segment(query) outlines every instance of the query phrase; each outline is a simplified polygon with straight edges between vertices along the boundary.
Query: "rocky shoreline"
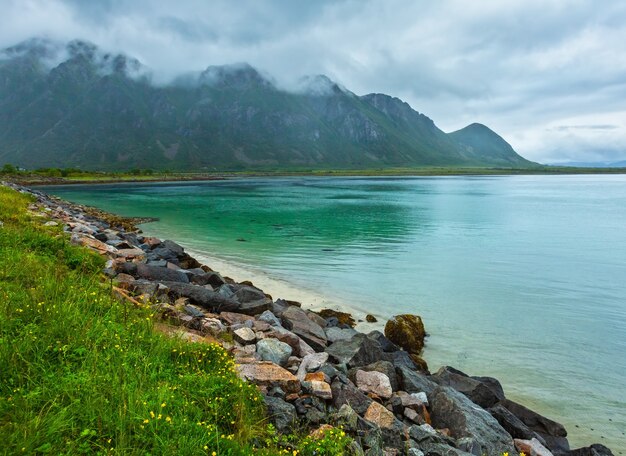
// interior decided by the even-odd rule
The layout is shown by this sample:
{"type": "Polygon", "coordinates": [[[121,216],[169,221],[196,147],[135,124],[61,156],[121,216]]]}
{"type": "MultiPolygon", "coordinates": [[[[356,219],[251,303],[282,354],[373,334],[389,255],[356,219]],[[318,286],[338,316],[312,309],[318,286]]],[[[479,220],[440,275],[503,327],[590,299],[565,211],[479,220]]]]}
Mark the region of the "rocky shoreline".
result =
{"type": "Polygon", "coordinates": [[[73,243],[96,251],[107,259],[105,272],[113,290],[120,298],[138,305],[151,305],[161,321],[157,327],[194,341],[219,341],[235,358],[239,375],[258,386],[264,394],[269,419],[281,433],[307,429],[312,431],[327,426],[339,426],[354,439],[352,450],[356,455],[511,455],[600,456],[613,454],[608,448],[598,444],[574,450],[570,449],[565,428],[560,424],[506,398],[499,380],[488,377],[471,377],[451,367],[443,367],[432,375],[421,355],[426,334],[421,318],[416,315],[397,315],[385,324],[384,332],[374,331],[364,334],[354,329],[354,320],[347,314],[326,309],[318,312],[303,309],[300,303],[270,296],[249,282],[237,282],[200,263],[175,242],[144,236],[133,225],[145,220],[125,219],[90,208],[73,204],[15,184],[1,183],[37,198],[28,209],[46,225],[61,225],[73,243]]]}

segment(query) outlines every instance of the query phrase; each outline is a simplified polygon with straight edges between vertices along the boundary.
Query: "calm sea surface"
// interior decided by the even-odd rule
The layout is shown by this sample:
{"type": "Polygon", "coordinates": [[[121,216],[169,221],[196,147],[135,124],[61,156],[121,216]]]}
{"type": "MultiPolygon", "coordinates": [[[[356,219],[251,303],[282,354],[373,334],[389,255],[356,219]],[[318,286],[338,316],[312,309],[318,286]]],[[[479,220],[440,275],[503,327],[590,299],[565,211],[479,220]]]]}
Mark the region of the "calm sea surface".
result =
{"type": "Polygon", "coordinates": [[[123,215],[158,217],[160,221],[143,226],[146,233],[171,238],[186,246],[236,263],[262,269],[272,276],[327,295],[383,319],[398,313],[420,313],[431,336],[424,355],[433,370],[446,363],[474,375],[490,375],[501,379],[507,395],[564,423],[570,432],[570,441],[578,446],[598,441],[626,455],[626,214],[626,176],[566,176],[438,177],[400,178],[295,178],[251,179],[187,183],[49,187],[44,190],[75,202],[92,205],[123,215]]]}

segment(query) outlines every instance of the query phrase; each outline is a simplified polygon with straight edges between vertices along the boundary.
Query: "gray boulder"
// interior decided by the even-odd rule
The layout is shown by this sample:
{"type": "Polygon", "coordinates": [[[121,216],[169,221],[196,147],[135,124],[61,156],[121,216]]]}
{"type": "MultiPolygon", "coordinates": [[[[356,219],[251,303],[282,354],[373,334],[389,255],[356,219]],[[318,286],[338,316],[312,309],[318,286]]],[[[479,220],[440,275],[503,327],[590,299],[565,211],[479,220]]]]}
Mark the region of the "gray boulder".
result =
{"type": "Polygon", "coordinates": [[[292,348],[287,344],[276,339],[269,338],[258,341],[256,351],[258,356],[264,361],[270,361],[281,366],[285,367],[292,353],[292,348]]]}
{"type": "Polygon", "coordinates": [[[554,453],[564,453],[569,451],[569,443],[567,439],[567,432],[563,425],[543,416],[538,413],[533,411],[522,405],[510,400],[506,399],[499,403],[508,410],[533,431],[540,435],[545,442],[545,446],[554,453]]]}
{"type": "Polygon", "coordinates": [[[528,440],[535,438],[545,445],[545,441],[537,433],[533,431],[507,409],[503,406],[497,403],[496,405],[488,409],[489,412],[508,433],[514,438],[528,440]]]}
{"type": "Polygon", "coordinates": [[[291,433],[294,423],[296,422],[297,416],[295,407],[291,404],[277,397],[271,397],[267,396],[264,400],[267,407],[268,417],[275,426],[278,432],[285,434],[291,433]]]}
{"type": "Polygon", "coordinates": [[[333,400],[333,404],[338,410],[347,403],[358,415],[364,415],[373,401],[362,392],[351,382],[345,378],[341,379],[339,376],[332,382],[331,387],[333,400]]]}
{"type": "Polygon", "coordinates": [[[333,327],[328,327],[324,329],[328,342],[333,343],[339,340],[350,340],[353,336],[357,334],[357,331],[351,328],[342,328],[335,326],[333,327]]]}
{"type": "Polygon", "coordinates": [[[166,267],[161,267],[144,264],[138,264],[136,270],[136,275],[140,278],[152,281],[157,281],[161,282],[166,281],[174,282],[189,283],[189,280],[187,276],[184,272],[177,270],[173,270],[166,267]]]}
{"type": "Polygon", "coordinates": [[[317,351],[323,351],[327,344],[326,336],[323,329],[309,318],[306,312],[300,308],[295,306],[290,306],[282,312],[281,319],[283,326],[301,338],[314,349],[317,351]]]}
{"type": "Polygon", "coordinates": [[[340,340],[327,347],[326,351],[334,362],[338,364],[344,364],[349,368],[359,367],[374,363],[381,360],[383,352],[379,344],[365,335],[360,333],[347,340],[340,340]]]}
{"type": "Polygon", "coordinates": [[[393,365],[390,362],[381,360],[361,367],[350,369],[348,376],[354,383],[356,379],[356,370],[362,370],[368,372],[375,371],[384,374],[389,378],[390,385],[394,392],[399,390],[399,385],[395,369],[393,365]]]}
{"type": "Polygon", "coordinates": [[[435,428],[449,428],[454,438],[459,439],[466,437],[473,439],[475,443],[474,448],[481,454],[501,454],[506,452],[510,454],[517,454],[512,438],[489,413],[475,404],[464,395],[451,388],[438,386],[429,397],[430,402],[432,423],[435,428]]]}
{"type": "Polygon", "coordinates": [[[262,300],[264,300],[266,297],[263,291],[255,287],[250,286],[246,285],[241,285],[243,286],[238,286],[235,292],[235,297],[240,303],[244,303],[262,300]]]}
{"type": "Polygon", "coordinates": [[[464,373],[447,365],[439,369],[439,371],[431,376],[431,380],[442,386],[448,386],[464,394],[474,402],[484,408],[489,408],[500,401],[505,399],[504,393],[501,385],[499,381],[493,378],[483,377],[483,381],[479,380],[480,377],[470,377],[464,373]]]}
{"type": "Polygon", "coordinates": [[[281,322],[280,321],[270,310],[267,310],[263,312],[256,318],[260,321],[264,321],[272,326],[281,326],[281,322]]]}
{"type": "Polygon", "coordinates": [[[427,376],[421,373],[403,366],[396,367],[399,384],[399,389],[411,393],[425,392],[428,396],[430,401],[430,396],[437,387],[438,385],[430,380],[427,376]]]}
{"type": "Polygon", "coordinates": [[[175,299],[181,297],[185,297],[189,298],[190,302],[212,311],[213,312],[234,311],[238,310],[240,304],[236,301],[224,297],[217,293],[197,285],[166,281],[162,283],[169,288],[169,294],[175,299]]]}
{"type": "Polygon", "coordinates": [[[587,447],[571,450],[568,454],[568,456],[614,456],[611,450],[605,446],[600,444],[594,444],[587,447]]]}
{"type": "Polygon", "coordinates": [[[377,330],[375,330],[368,333],[367,336],[375,340],[380,344],[383,351],[387,353],[395,352],[402,349],[392,342],[381,332],[377,330]]]}

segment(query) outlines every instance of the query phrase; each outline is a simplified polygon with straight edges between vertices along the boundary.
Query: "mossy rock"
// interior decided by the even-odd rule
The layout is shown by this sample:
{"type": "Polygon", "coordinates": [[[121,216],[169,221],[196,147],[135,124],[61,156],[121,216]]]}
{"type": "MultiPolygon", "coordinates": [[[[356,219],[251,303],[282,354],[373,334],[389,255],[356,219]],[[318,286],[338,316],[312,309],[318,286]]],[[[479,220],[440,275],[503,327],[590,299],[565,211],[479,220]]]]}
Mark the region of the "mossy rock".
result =
{"type": "Polygon", "coordinates": [[[371,314],[367,314],[366,317],[366,321],[372,323],[376,323],[378,321],[376,317],[371,314]]]}
{"type": "Polygon", "coordinates": [[[424,340],[426,333],[421,317],[416,315],[408,314],[403,314],[392,317],[386,324],[384,330],[384,334],[389,340],[402,348],[411,354],[420,355],[424,345],[424,340]]]}
{"type": "Polygon", "coordinates": [[[352,315],[348,313],[337,311],[330,309],[324,309],[316,313],[318,313],[322,318],[327,319],[333,317],[337,318],[340,324],[344,324],[348,325],[353,328],[356,324],[356,322],[352,315]]]}

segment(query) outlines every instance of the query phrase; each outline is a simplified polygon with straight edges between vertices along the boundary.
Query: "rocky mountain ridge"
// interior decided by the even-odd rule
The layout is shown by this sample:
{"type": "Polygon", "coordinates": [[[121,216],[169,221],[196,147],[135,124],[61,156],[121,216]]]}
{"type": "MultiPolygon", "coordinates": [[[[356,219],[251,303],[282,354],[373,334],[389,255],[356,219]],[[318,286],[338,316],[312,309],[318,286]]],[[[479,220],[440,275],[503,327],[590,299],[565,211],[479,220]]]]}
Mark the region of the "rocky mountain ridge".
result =
{"type": "Polygon", "coordinates": [[[373,168],[430,166],[531,167],[535,164],[522,158],[499,136],[484,126],[478,131],[470,127],[448,135],[438,128],[430,118],[414,110],[402,100],[383,94],[356,95],[322,75],[304,78],[299,89],[291,91],[282,90],[268,77],[247,64],[211,66],[199,74],[182,76],[166,86],[155,86],[150,81],[148,70],[136,59],[103,52],[92,44],[76,40],[63,46],[42,40],[32,40],[4,50],[0,55],[0,163],[11,163],[28,168],[45,167],[80,167],[84,169],[118,169],[143,168],[185,170],[212,170],[314,168],[373,168]]]}

